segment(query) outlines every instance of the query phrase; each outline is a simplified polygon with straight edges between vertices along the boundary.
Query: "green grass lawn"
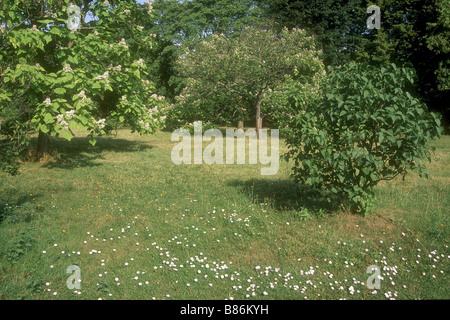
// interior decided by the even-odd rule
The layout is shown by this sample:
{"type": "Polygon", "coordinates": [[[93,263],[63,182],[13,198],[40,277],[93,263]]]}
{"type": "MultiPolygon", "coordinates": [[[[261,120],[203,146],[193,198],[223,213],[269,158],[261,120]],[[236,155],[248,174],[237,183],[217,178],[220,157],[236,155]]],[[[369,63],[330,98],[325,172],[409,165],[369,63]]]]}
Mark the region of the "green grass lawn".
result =
{"type": "MultiPolygon", "coordinates": [[[[161,132],[154,136],[141,136],[119,129],[117,136],[99,138],[96,147],[90,146],[87,138],[81,132],[70,142],[57,139],[53,140],[54,157],[39,163],[24,163],[18,176],[0,175],[0,299],[294,299],[450,299],[449,280],[450,136],[445,136],[435,143],[437,149],[432,162],[428,166],[433,179],[427,180],[414,175],[381,184],[377,190],[377,208],[368,218],[348,213],[304,187],[299,188],[289,179],[290,165],[281,160],[278,174],[271,176],[260,176],[260,165],[174,165],[171,160],[171,151],[176,142],[171,142],[169,132],[161,132]],[[69,289],[67,267],[77,265],[81,273],[80,289],[69,289]],[[381,276],[379,289],[369,289],[367,268],[372,265],[377,266],[381,276]]],[[[281,154],[287,149],[281,145],[281,154]]]]}

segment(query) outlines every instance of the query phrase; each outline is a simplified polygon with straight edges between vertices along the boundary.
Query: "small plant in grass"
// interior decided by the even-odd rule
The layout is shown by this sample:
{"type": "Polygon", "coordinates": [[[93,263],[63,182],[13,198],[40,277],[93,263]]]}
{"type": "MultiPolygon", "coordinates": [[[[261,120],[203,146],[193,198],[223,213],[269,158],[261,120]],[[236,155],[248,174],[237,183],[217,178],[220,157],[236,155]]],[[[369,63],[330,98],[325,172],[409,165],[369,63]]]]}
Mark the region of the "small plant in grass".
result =
{"type": "Polygon", "coordinates": [[[32,293],[39,293],[43,291],[44,287],[44,281],[40,280],[42,279],[37,280],[33,279],[30,279],[26,281],[25,286],[27,290],[32,293]]]}
{"type": "Polygon", "coordinates": [[[6,254],[6,259],[11,262],[14,262],[18,260],[21,256],[25,254],[27,250],[31,248],[33,244],[33,240],[29,234],[29,230],[28,228],[25,230],[20,230],[19,232],[12,241],[6,254]]]}
{"type": "Polygon", "coordinates": [[[101,292],[106,293],[110,293],[110,289],[107,283],[103,281],[99,283],[97,283],[97,285],[96,289],[101,292]]]}
{"type": "Polygon", "coordinates": [[[366,64],[351,63],[330,70],[328,78],[323,88],[322,99],[317,105],[308,105],[290,123],[290,131],[286,140],[290,150],[286,156],[294,161],[292,176],[299,182],[319,188],[324,188],[337,195],[341,202],[348,205],[351,210],[367,214],[373,209],[374,201],[373,189],[381,180],[390,180],[411,171],[416,171],[422,176],[428,177],[424,162],[430,161],[433,149],[430,143],[441,135],[440,118],[434,113],[429,112],[426,105],[413,95],[415,73],[413,69],[408,67],[398,67],[393,64],[379,68],[366,64]]]}

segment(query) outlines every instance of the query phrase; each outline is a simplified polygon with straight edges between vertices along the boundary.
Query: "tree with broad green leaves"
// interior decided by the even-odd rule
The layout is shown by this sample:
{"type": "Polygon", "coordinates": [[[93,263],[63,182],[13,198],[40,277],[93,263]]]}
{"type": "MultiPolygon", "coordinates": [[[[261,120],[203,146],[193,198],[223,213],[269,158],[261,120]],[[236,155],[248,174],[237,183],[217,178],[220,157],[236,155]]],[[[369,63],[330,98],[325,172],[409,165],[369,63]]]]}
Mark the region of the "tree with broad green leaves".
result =
{"type": "Polygon", "coordinates": [[[1,155],[7,171],[15,172],[14,159],[20,149],[26,146],[29,134],[35,132],[39,134],[37,156],[40,157],[48,151],[48,136],[55,136],[71,140],[76,129],[88,130],[91,144],[95,144],[95,136],[106,134],[119,124],[123,124],[140,133],[153,133],[164,121],[161,111],[165,104],[163,97],[157,95],[153,84],[149,78],[149,65],[142,57],[155,43],[155,35],[149,34],[139,22],[152,21],[151,13],[147,8],[132,1],[78,1],[81,7],[76,6],[77,1],[60,0],[48,1],[27,1],[7,0],[0,3],[0,20],[2,27],[0,31],[0,129],[2,134],[7,137],[1,155]],[[96,17],[87,24],[79,17],[80,27],[71,29],[67,19],[86,14],[88,9],[96,17]]]}

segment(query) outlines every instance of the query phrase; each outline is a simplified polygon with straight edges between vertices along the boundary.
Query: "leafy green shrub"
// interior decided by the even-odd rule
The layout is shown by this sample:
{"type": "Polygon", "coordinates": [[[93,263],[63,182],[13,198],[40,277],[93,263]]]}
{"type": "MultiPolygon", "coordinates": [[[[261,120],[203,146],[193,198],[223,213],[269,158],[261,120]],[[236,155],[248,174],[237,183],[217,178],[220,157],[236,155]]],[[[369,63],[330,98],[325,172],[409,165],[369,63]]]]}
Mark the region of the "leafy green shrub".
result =
{"type": "Polygon", "coordinates": [[[0,204],[0,223],[1,223],[6,219],[13,215],[14,213],[13,207],[7,204],[1,203],[0,204]]]}
{"type": "Polygon", "coordinates": [[[416,72],[410,67],[399,68],[393,64],[378,68],[367,64],[352,63],[329,70],[328,78],[323,87],[322,99],[317,105],[310,104],[290,122],[290,131],[287,141],[290,150],[286,156],[295,161],[292,175],[299,183],[305,183],[318,188],[325,188],[338,196],[342,203],[348,204],[351,209],[367,214],[373,207],[373,188],[382,180],[389,180],[413,170],[426,177],[425,160],[431,161],[432,148],[430,142],[441,135],[440,119],[437,114],[429,112],[426,105],[413,95],[413,86],[416,72]]]}
{"type": "Polygon", "coordinates": [[[30,235],[29,234],[29,233],[31,229],[28,228],[24,230],[20,230],[19,232],[14,238],[10,244],[10,245],[6,254],[6,259],[11,262],[13,262],[17,261],[20,257],[26,253],[26,251],[32,247],[34,241],[30,235]]]}
{"type": "Polygon", "coordinates": [[[43,291],[44,289],[44,281],[41,279],[36,280],[31,278],[27,280],[25,284],[26,289],[31,293],[38,293],[43,291]]]}

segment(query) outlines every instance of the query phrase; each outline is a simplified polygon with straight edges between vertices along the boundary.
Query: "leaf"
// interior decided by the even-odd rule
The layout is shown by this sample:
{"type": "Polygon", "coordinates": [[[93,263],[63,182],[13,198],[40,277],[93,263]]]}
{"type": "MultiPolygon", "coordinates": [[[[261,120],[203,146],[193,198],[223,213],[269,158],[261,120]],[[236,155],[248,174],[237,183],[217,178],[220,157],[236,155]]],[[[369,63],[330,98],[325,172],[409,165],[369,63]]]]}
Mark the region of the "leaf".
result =
{"type": "Polygon", "coordinates": [[[39,23],[46,24],[54,23],[54,21],[50,19],[45,19],[43,20],[38,20],[39,23]]]}
{"type": "Polygon", "coordinates": [[[15,76],[18,77],[21,75],[22,75],[23,71],[22,68],[18,67],[15,71],[15,76]]]}
{"type": "Polygon", "coordinates": [[[81,115],[76,115],[76,117],[83,125],[87,125],[88,121],[89,120],[85,117],[81,115]]]}
{"type": "Polygon", "coordinates": [[[68,59],[69,62],[74,64],[78,64],[79,62],[78,58],[74,56],[69,56],[68,59]]]}
{"type": "Polygon", "coordinates": [[[54,122],[54,118],[51,113],[46,113],[44,117],[44,122],[47,124],[53,123],[54,122]]]}
{"type": "Polygon", "coordinates": [[[64,86],[68,89],[74,89],[75,88],[77,84],[73,82],[68,84],[67,84],[64,86]]]}
{"type": "Polygon", "coordinates": [[[69,141],[73,138],[74,135],[73,134],[70,130],[65,130],[63,131],[62,131],[60,135],[64,138],[69,141]]]}
{"type": "Polygon", "coordinates": [[[50,29],[49,33],[56,35],[61,36],[61,30],[59,28],[55,27],[54,27],[50,29]]]}
{"type": "Polygon", "coordinates": [[[364,177],[361,177],[360,182],[362,185],[365,185],[367,181],[368,180],[364,177]]]}
{"type": "Polygon", "coordinates": [[[48,43],[52,41],[52,36],[47,34],[44,36],[44,40],[47,42],[45,43],[48,43]]]}
{"type": "Polygon", "coordinates": [[[11,98],[7,95],[3,93],[0,93],[0,100],[4,100],[11,101],[11,98]]]}
{"type": "Polygon", "coordinates": [[[43,133],[47,133],[49,132],[49,128],[48,126],[44,124],[40,124],[39,130],[43,132],[43,133]]]}
{"type": "Polygon", "coordinates": [[[89,141],[89,143],[93,146],[95,146],[96,142],[97,141],[93,138],[92,137],[89,141]]]}
{"type": "Polygon", "coordinates": [[[65,94],[66,92],[67,91],[63,88],[56,88],[54,91],[56,94],[61,95],[65,94]]]}
{"type": "Polygon", "coordinates": [[[384,140],[384,134],[383,132],[379,132],[378,139],[378,143],[381,144],[384,140]]]}

